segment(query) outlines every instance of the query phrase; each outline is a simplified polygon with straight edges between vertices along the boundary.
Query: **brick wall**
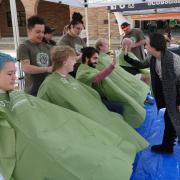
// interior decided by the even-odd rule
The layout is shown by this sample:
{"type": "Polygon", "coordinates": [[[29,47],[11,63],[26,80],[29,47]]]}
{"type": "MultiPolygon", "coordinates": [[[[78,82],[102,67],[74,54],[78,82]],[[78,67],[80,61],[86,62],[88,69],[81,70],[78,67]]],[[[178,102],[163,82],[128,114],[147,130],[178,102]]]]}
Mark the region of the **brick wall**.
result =
{"type": "MultiPolygon", "coordinates": [[[[88,20],[89,36],[90,40],[95,40],[98,38],[108,38],[108,26],[107,22],[108,18],[108,12],[106,8],[89,8],[88,11],[88,20]]],[[[120,38],[118,27],[114,14],[110,14],[111,28],[111,38],[112,40],[116,40],[120,38]]],[[[78,8],[70,7],[70,13],[72,17],[73,12],[80,12],[84,17],[84,8],[78,8]]],[[[85,16],[84,18],[84,25],[85,23],[85,16]]]]}
{"type": "MultiPolygon", "coordinates": [[[[10,12],[10,7],[9,0],[3,0],[0,4],[0,37],[8,37],[13,35],[13,32],[12,27],[8,27],[7,20],[7,12],[10,12]]],[[[16,0],[17,10],[18,11],[25,11],[23,5],[20,0],[16,0]]],[[[24,27],[19,27],[19,31],[21,36],[25,36],[26,34],[26,28],[24,27]]]]}
{"type": "MultiPolygon", "coordinates": [[[[35,14],[37,14],[43,17],[48,25],[52,27],[56,28],[55,36],[56,35],[61,35],[63,29],[65,25],[69,23],[71,15],[72,16],[73,11],[80,12],[84,17],[84,8],[75,8],[70,6],[54,3],[49,2],[42,0],[16,0],[18,10],[24,10],[24,6],[25,7],[26,17],[27,18],[35,14]]],[[[88,11],[88,18],[89,26],[88,24],[89,32],[89,39],[92,40],[96,40],[96,39],[101,37],[108,38],[108,23],[107,25],[108,16],[106,8],[89,8],[88,11]]],[[[0,5],[0,30],[1,36],[13,36],[12,29],[7,27],[6,11],[10,11],[9,2],[9,0],[3,0],[1,4],[0,5]]],[[[111,38],[112,40],[116,40],[120,38],[119,35],[118,26],[115,22],[115,17],[112,13],[111,16],[111,38]]],[[[20,27],[20,35],[22,36],[26,35],[26,29],[20,27]]],[[[85,23],[85,16],[84,18],[84,25],[85,23]]]]}
{"type": "Polygon", "coordinates": [[[40,1],[38,5],[37,11],[38,15],[39,15],[44,18],[45,22],[51,27],[53,27],[57,30],[53,33],[56,35],[61,35],[63,31],[65,25],[69,24],[70,20],[70,13],[69,6],[55,3],[51,3],[46,1],[40,1]]]}

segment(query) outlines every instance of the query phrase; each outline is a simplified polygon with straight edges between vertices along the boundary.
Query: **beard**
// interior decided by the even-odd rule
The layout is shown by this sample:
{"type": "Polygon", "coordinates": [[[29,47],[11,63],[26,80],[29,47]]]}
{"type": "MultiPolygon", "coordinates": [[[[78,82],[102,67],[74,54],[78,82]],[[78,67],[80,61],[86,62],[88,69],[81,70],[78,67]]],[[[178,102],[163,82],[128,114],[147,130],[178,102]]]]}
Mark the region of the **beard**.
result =
{"type": "Polygon", "coordinates": [[[89,61],[88,62],[88,66],[93,67],[91,68],[96,68],[97,63],[95,63],[97,62],[93,63],[89,61]]]}

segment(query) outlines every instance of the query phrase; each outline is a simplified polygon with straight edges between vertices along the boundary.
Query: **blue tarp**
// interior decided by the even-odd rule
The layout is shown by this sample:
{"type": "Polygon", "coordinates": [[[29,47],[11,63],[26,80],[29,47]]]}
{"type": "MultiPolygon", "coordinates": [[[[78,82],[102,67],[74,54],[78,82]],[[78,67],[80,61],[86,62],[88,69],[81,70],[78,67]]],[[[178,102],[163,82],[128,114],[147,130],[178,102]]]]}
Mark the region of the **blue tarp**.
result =
{"type": "MultiPolygon", "coordinates": [[[[180,180],[180,146],[179,144],[175,146],[173,155],[159,154],[151,152],[150,147],[147,148],[141,152],[138,153],[135,160],[134,165],[133,174],[132,172],[131,180],[180,180]]],[[[164,120],[163,118],[165,109],[161,109],[157,114],[157,109],[155,104],[153,105],[145,105],[145,108],[147,113],[145,121],[143,124],[137,131],[150,142],[151,145],[157,144],[161,144],[163,135],[164,129],[164,120]]]]}

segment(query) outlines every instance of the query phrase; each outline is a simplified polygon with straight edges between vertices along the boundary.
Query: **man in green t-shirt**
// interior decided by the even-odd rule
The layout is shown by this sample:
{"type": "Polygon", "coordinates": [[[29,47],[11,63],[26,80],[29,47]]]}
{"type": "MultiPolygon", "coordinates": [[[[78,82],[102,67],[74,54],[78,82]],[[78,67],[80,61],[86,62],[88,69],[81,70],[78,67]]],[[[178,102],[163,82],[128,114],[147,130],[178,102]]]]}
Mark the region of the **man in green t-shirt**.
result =
{"type": "Polygon", "coordinates": [[[33,16],[28,19],[27,23],[27,27],[28,39],[24,43],[19,46],[17,53],[17,58],[21,61],[23,70],[25,74],[25,91],[30,94],[36,96],[38,91],[39,87],[45,78],[52,70],[50,59],[50,47],[46,43],[42,42],[44,35],[45,24],[43,19],[37,16],[33,16]]]}

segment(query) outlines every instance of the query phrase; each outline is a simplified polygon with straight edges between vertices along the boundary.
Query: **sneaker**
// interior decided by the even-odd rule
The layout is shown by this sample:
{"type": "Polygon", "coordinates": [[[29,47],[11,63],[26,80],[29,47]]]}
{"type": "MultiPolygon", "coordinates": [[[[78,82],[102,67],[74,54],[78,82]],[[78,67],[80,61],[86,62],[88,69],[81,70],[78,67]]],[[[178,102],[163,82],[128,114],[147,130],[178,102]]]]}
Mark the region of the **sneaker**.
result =
{"type": "Polygon", "coordinates": [[[145,104],[148,104],[153,105],[155,102],[155,100],[153,96],[149,95],[147,95],[145,102],[145,104]]]}
{"type": "Polygon", "coordinates": [[[171,154],[173,153],[173,146],[167,146],[166,144],[166,146],[162,144],[158,144],[160,145],[154,145],[151,147],[151,151],[155,152],[156,153],[171,154]]]}

